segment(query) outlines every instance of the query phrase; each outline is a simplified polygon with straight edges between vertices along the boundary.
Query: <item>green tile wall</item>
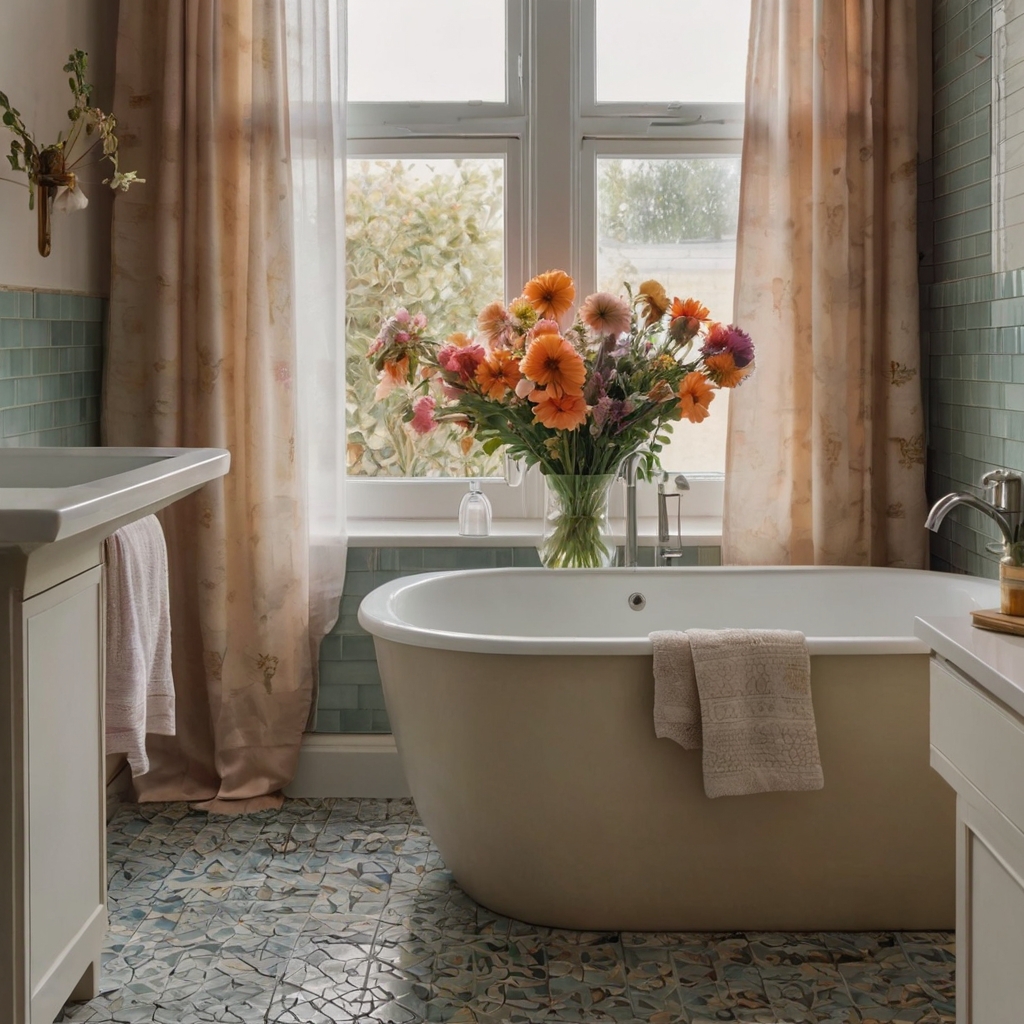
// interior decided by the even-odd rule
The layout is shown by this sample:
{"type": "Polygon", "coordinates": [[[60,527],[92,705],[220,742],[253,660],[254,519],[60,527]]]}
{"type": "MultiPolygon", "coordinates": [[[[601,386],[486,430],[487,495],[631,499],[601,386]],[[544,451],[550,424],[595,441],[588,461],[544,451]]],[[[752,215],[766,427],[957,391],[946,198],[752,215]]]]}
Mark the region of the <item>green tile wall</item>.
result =
{"type": "MultiPolygon", "coordinates": [[[[535,548],[468,548],[464,547],[394,548],[349,548],[345,582],[338,621],[331,634],[323,641],[320,652],[320,690],[317,714],[317,731],[328,733],[390,733],[374,651],[372,638],[361,629],[356,618],[361,598],[378,586],[393,579],[422,572],[458,568],[535,567],[540,565],[535,548]]],[[[689,547],[679,565],[720,565],[720,549],[716,547],[689,547]]],[[[640,548],[640,564],[653,565],[654,548],[640,548]]]]}
{"type": "MultiPolygon", "coordinates": [[[[1001,465],[1024,471],[1024,270],[993,274],[991,196],[992,0],[937,0],[933,7],[933,131],[931,159],[920,164],[920,201],[922,336],[928,417],[928,488],[931,501],[952,490],[974,490],[985,470],[1001,465]]],[[[932,541],[933,568],[990,576],[996,575],[998,558],[985,549],[998,535],[993,523],[979,513],[961,508],[952,514],[932,541]]]]}
{"type": "Polygon", "coordinates": [[[0,290],[0,446],[91,446],[99,443],[99,413],[103,326],[105,299],[60,293],[0,290]]]}

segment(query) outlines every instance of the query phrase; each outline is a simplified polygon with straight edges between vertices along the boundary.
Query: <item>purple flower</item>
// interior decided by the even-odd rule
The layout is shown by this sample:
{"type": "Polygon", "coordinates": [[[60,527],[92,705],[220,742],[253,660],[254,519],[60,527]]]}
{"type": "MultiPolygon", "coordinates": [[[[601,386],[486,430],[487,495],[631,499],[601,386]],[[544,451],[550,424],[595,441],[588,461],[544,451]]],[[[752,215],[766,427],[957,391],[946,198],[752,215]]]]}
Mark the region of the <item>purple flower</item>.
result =
{"type": "Polygon", "coordinates": [[[750,364],[754,358],[754,347],[750,336],[736,325],[724,326],[720,324],[714,324],[709,331],[701,351],[704,357],[719,355],[729,351],[737,368],[742,368],[750,364]]]}

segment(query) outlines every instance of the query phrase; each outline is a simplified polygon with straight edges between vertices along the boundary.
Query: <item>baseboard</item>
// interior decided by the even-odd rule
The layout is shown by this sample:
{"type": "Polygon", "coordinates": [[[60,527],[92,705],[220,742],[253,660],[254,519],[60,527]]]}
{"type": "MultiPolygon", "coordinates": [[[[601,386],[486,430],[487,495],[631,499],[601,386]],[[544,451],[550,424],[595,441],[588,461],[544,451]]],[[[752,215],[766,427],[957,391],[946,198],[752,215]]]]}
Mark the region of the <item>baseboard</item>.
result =
{"type": "Polygon", "coordinates": [[[284,791],[288,797],[355,797],[398,798],[410,795],[393,736],[374,734],[323,734],[309,733],[304,738],[295,779],[284,791]]]}
{"type": "Polygon", "coordinates": [[[126,759],[106,785],[106,819],[108,823],[122,804],[133,802],[135,798],[131,770],[126,759]]]}

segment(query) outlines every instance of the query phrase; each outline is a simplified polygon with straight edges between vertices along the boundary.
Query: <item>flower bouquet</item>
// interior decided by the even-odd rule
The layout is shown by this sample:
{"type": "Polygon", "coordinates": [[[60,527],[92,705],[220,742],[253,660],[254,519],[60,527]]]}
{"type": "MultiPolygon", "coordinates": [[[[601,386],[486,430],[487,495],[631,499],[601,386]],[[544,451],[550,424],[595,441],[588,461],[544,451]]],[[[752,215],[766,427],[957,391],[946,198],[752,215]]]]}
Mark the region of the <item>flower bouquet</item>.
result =
{"type": "Polygon", "coordinates": [[[512,457],[540,467],[548,488],[548,507],[541,556],[547,566],[584,568],[610,565],[615,555],[607,525],[607,494],[623,461],[637,455],[639,475],[650,480],[676,420],[704,421],[717,389],[737,387],[753,371],[754,349],[750,337],[739,328],[712,322],[707,308],[695,299],[671,299],[658,281],[645,281],[634,291],[626,284],[624,298],[600,291],[587,297],[570,317],[576,291],[570,276],[556,269],[534,277],[508,306],[494,301],[478,314],[475,337],[457,332],[441,342],[428,336],[426,318],[402,308],[386,319],[367,353],[380,375],[377,399],[402,386],[410,394],[405,420],[413,432],[426,435],[442,421],[455,422],[477,436],[488,454],[503,446],[512,457]]]}

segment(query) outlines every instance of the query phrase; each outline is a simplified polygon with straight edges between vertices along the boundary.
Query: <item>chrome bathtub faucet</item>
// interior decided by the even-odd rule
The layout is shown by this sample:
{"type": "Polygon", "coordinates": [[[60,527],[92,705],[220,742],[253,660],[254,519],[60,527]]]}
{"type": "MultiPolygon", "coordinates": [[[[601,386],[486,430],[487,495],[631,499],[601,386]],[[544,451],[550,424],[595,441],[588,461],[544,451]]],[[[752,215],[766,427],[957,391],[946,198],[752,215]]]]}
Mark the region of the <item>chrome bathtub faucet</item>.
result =
{"type": "Polygon", "coordinates": [[[679,473],[670,481],[675,490],[668,491],[670,474],[663,470],[658,485],[658,540],[655,557],[655,565],[660,566],[671,565],[684,554],[681,530],[682,500],[685,491],[690,490],[690,484],[685,475],[679,473]],[[675,537],[671,535],[669,504],[675,501],[675,537]]]}
{"type": "Polygon", "coordinates": [[[989,501],[966,492],[953,492],[939,499],[930,510],[925,522],[926,529],[937,531],[947,514],[958,505],[966,505],[983,513],[995,521],[1003,537],[1004,555],[1009,555],[1014,545],[1021,539],[1021,527],[1024,522],[1024,509],[1022,505],[1022,475],[1011,470],[998,469],[987,472],[982,478],[981,483],[987,489],[989,501]]]}

